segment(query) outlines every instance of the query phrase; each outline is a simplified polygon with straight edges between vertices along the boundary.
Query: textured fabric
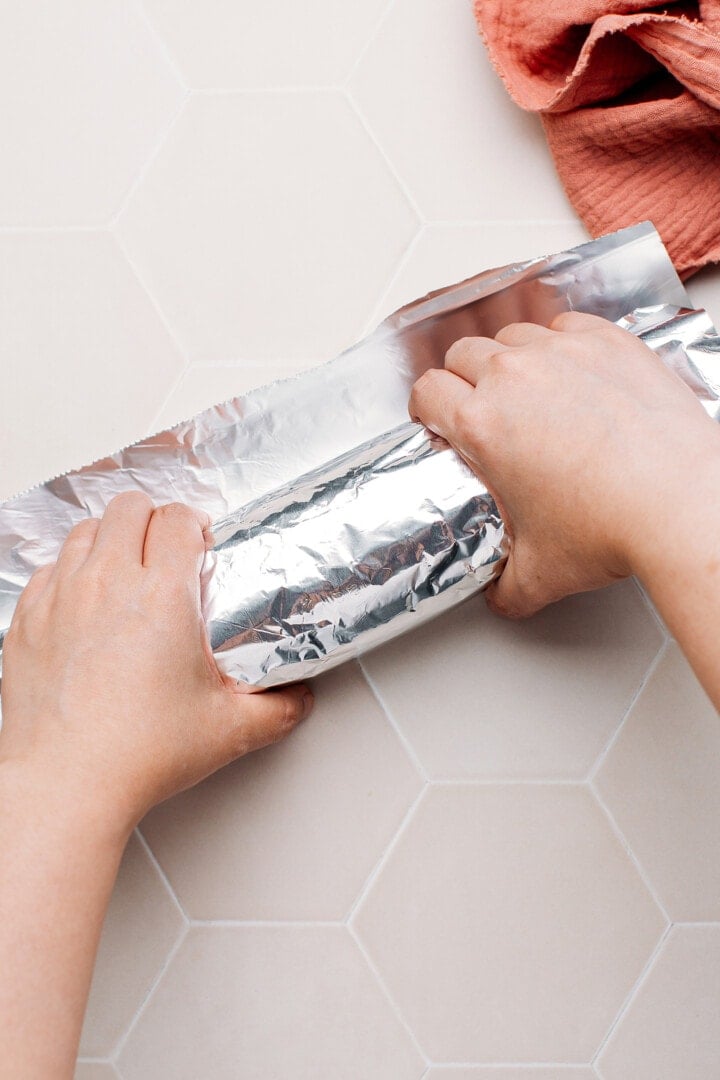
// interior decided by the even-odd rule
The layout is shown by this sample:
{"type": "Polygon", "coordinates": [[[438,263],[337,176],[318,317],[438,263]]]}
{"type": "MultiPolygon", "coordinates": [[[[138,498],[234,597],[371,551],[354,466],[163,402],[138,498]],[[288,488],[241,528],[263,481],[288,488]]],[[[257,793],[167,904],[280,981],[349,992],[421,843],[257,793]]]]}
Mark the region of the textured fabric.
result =
{"type": "Polygon", "coordinates": [[[559,175],[576,210],[594,236],[646,219],[654,221],[680,273],[686,277],[706,263],[720,260],[720,0],[700,0],[699,4],[642,3],[634,0],[475,0],[476,14],[492,60],[513,99],[523,108],[540,113],[559,175]]]}

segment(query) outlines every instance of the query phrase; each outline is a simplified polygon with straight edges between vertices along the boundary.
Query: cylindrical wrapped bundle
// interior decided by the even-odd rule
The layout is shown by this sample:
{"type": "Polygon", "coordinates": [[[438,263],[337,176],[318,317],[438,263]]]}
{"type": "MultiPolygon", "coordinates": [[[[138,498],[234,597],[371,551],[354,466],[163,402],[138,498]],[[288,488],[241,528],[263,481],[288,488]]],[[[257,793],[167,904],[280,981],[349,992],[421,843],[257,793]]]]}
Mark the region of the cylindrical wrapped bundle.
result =
{"type": "Polygon", "coordinates": [[[215,546],[207,564],[203,606],[218,666],[241,681],[258,688],[312,676],[422,622],[478,590],[494,576],[505,553],[504,529],[493,499],[467,465],[450,448],[438,449],[421,426],[408,422],[262,498],[213,526],[215,546]]]}
{"type": "MultiPolygon", "coordinates": [[[[688,310],[690,302],[655,231],[647,222],[558,254],[482,273],[403,307],[338,359],[303,374],[235,398],[81,469],[57,477],[0,504],[0,650],[18,598],[34,570],[55,558],[71,526],[89,516],[99,516],[114,494],[142,489],[158,504],[177,499],[207,511],[215,521],[217,543],[204,568],[203,603],[218,664],[249,686],[268,686],[307,677],[378,644],[444,610],[480,588],[499,572],[505,553],[502,524],[487,489],[451,450],[437,451],[421,428],[407,424],[407,400],[415,380],[430,368],[441,366],[446,349],[461,336],[494,334],[511,320],[548,322],[561,311],[578,310],[602,315],[639,334],[696,393],[711,416],[720,419],[720,341],[706,313],[688,310]]],[[[278,293],[278,317],[282,317],[282,294],[278,293]]]]}

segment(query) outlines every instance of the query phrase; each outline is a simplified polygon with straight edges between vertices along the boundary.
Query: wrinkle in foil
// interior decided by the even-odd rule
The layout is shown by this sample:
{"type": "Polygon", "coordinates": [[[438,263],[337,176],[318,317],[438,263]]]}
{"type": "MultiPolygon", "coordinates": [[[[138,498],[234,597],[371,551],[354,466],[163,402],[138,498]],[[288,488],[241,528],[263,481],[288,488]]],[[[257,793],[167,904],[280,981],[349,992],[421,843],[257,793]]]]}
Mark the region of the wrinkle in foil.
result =
{"type": "MultiPolygon", "coordinates": [[[[498,573],[507,550],[503,526],[487,490],[452,451],[436,449],[422,430],[406,421],[411,384],[428,368],[441,366],[447,348],[461,336],[492,335],[512,320],[546,323],[563,310],[580,310],[602,315],[641,335],[699,396],[709,413],[717,418],[720,381],[720,341],[706,313],[694,312],[656,231],[647,222],[559,254],[485,272],[408,305],[383,322],[374,333],[327,365],[226,402],[89,466],[51,480],[0,504],[0,647],[22,588],[37,567],[55,558],[70,527],[89,515],[99,516],[114,494],[141,489],[158,503],[179,499],[209,512],[215,523],[216,544],[203,569],[203,604],[219,666],[250,686],[265,686],[311,676],[441,612],[482,587],[498,573]]],[[[278,294],[278,318],[282,318],[282,295],[278,294]]]]}

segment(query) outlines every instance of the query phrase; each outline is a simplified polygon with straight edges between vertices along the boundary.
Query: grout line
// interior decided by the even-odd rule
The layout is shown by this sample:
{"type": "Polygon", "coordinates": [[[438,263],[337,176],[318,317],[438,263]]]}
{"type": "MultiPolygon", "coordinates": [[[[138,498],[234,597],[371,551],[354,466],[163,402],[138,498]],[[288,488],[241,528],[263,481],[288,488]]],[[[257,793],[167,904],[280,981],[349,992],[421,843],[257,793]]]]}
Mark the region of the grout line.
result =
{"type": "Polygon", "coordinates": [[[347,87],[349,83],[359,68],[367,53],[377,39],[384,24],[389,17],[391,11],[395,4],[395,0],[387,0],[387,1],[377,20],[375,25],[365,43],[361,48],[358,55],[352,64],[349,71],[346,75],[341,84],[342,87],[347,87]]]}
{"type": "Polygon", "coordinates": [[[472,1069],[515,1070],[520,1069],[525,1070],[548,1069],[561,1070],[576,1069],[592,1067],[589,1062],[510,1062],[506,1061],[498,1062],[444,1062],[431,1062],[431,1067],[446,1069],[472,1069]]]}
{"type": "Polygon", "coordinates": [[[388,988],[378,969],[370,957],[361,940],[352,926],[348,925],[348,931],[358,949],[397,1020],[405,1030],[418,1054],[426,1066],[426,1072],[430,1070],[431,1062],[419,1043],[413,1031],[406,1020],[394,998],[390,993],[388,988]]]}
{"type": "Polygon", "coordinates": [[[427,226],[421,222],[417,230],[405,248],[398,261],[369,316],[364,325],[362,333],[363,338],[369,334],[379,325],[383,318],[383,309],[390,292],[396,284],[402,272],[409,263],[412,256],[419,244],[421,235],[425,232],[427,226]]]}
{"type": "MultiPolygon", "coordinates": [[[[171,398],[180,387],[190,369],[191,365],[188,362],[178,375],[177,379],[173,381],[167,393],[161,403],[148,428],[147,435],[153,435],[160,430],[167,428],[167,424],[160,428],[160,419],[171,398]]],[[[175,425],[175,420],[170,423],[175,425]]]]}
{"type": "Polygon", "coordinates": [[[139,826],[135,828],[134,833],[156,871],[161,881],[181,916],[185,926],[189,925],[191,921],[188,916],[178,898],[166,874],[143,834],[142,834],[139,826]]]}
{"type": "Polygon", "coordinates": [[[671,638],[670,632],[665,625],[656,609],[654,604],[641,581],[636,577],[632,575],[631,581],[641,597],[644,604],[650,613],[654,621],[661,633],[665,641],[671,638]]]}
{"type": "Polygon", "coordinates": [[[192,928],[289,928],[298,929],[321,928],[344,928],[345,923],[343,919],[333,920],[293,920],[271,919],[264,920],[252,919],[207,919],[191,918],[187,921],[192,928]]]}
{"type": "Polygon", "coordinates": [[[107,1060],[114,1066],[117,1066],[119,1057],[147,1005],[156,992],[172,961],[187,938],[189,927],[186,923],[170,951],[147,992],[141,1001],[124,1033],[119,1039],[107,1060]]]}
{"type": "Polygon", "coordinates": [[[583,788],[587,785],[583,778],[542,778],[509,776],[487,777],[452,777],[432,776],[429,782],[435,787],[492,787],[496,786],[511,787],[556,787],[561,786],[583,788]]]}
{"type": "Polygon", "coordinates": [[[618,1012],[590,1063],[596,1073],[601,1076],[598,1067],[600,1057],[610,1040],[615,1030],[629,1010],[656,963],[673,928],[672,924],[668,924],[634,985],[618,1012]]]}
{"type": "Polygon", "coordinates": [[[137,0],[135,6],[139,10],[142,19],[151,35],[156,41],[165,57],[168,66],[172,69],[180,85],[187,91],[191,89],[175,55],[167,43],[164,37],[155,26],[148,13],[145,5],[144,0],[137,0]]]}
{"type": "Polygon", "coordinates": [[[702,928],[711,929],[720,928],[720,919],[716,920],[677,920],[673,921],[673,926],[680,929],[704,929],[702,928]]]}
{"type": "Polygon", "coordinates": [[[154,146],[131,182],[115,213],[110,216],[108,227],[114,232],[119,220],[127,208],[131,200],[148,173],[151,166],[157,158],[161,149],[166,142],[173,128],[176,124],[192,94],[187,88],[182,96],[176,109],[169,121],[162,131],[154,146]]]}
{"type": "Polygon", "coordinates": [[[371,676],[364,667],[363,661],[361,657],[358,662],[362,674],[383,714],[386,718],[403,748],[408,758],[421,779],[426,783],[430,783],[430,778],[423,764],[406,736],[397,723],[391,711],[383,699],[382,695],[371,676]]]}
{"type": "Polygon", "coordinates": [[[413,817],[418,806],[431,785],[426,780],[410,805],[397,830],[360,889],[343,922],[349,927],[381,872],[407,829],[413,817]]]}
{"type": "Polygon", "coordinates": [[[182,362],[182,367],[163,400],[153,419],[149,432],[151,434],[157,430],[155,424],[173,393],[178,389],[190,366],[190,358],[185,347],[167,318],[164,311],[158,302],[123,241],[120,232],[116,229],[111,227],[109,231],[121,254],[126,261],[140,288],[143,292],[176,350],[182,362]]]}
{"type": "Polygon", "coordinates": [[[665,636],[632,698],[619,723],[588,773],[586,780],[595,792],[595,782],[598,774],[619,738],[636,704],[664,656],[668,646],[668,640],[665,636]]]}
{"type": "Polygon", "coordinates": [[[613,832],[635,867],[646,888],[667,924],[672,925],[672,920],[647,873],[614,818],[610,810],[592,781],[587,786],[607,818],[613,832]]]}
{"type": "Polygon", "coordinates": [[[388,170],[398,185],[416,216],[419,224],[425,224],[425,218],[412,194],[398,172],[390,158],[376,137],[358,104],[349,92],[344,88],[339,91],[345,98],[365,131],[385,163],[388,170]]]}

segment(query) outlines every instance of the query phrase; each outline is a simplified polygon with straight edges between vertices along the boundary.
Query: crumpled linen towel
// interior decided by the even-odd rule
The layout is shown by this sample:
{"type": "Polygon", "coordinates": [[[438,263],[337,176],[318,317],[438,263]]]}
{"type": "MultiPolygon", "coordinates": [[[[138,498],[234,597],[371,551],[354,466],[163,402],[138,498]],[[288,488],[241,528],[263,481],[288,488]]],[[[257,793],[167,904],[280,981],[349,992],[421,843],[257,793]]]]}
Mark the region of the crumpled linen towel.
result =
{"type": "Polygon", "coordinates": [[[476,15],[492,61],[513,99],[524,109],[540,113],[558,173],[575,208],[592,234],[596,236],[649,218],[656,225],[681,275],[687,277],[706,263],[720,261],[720,0],[675,4],[619,0],[474,0],[476,15]]]}

